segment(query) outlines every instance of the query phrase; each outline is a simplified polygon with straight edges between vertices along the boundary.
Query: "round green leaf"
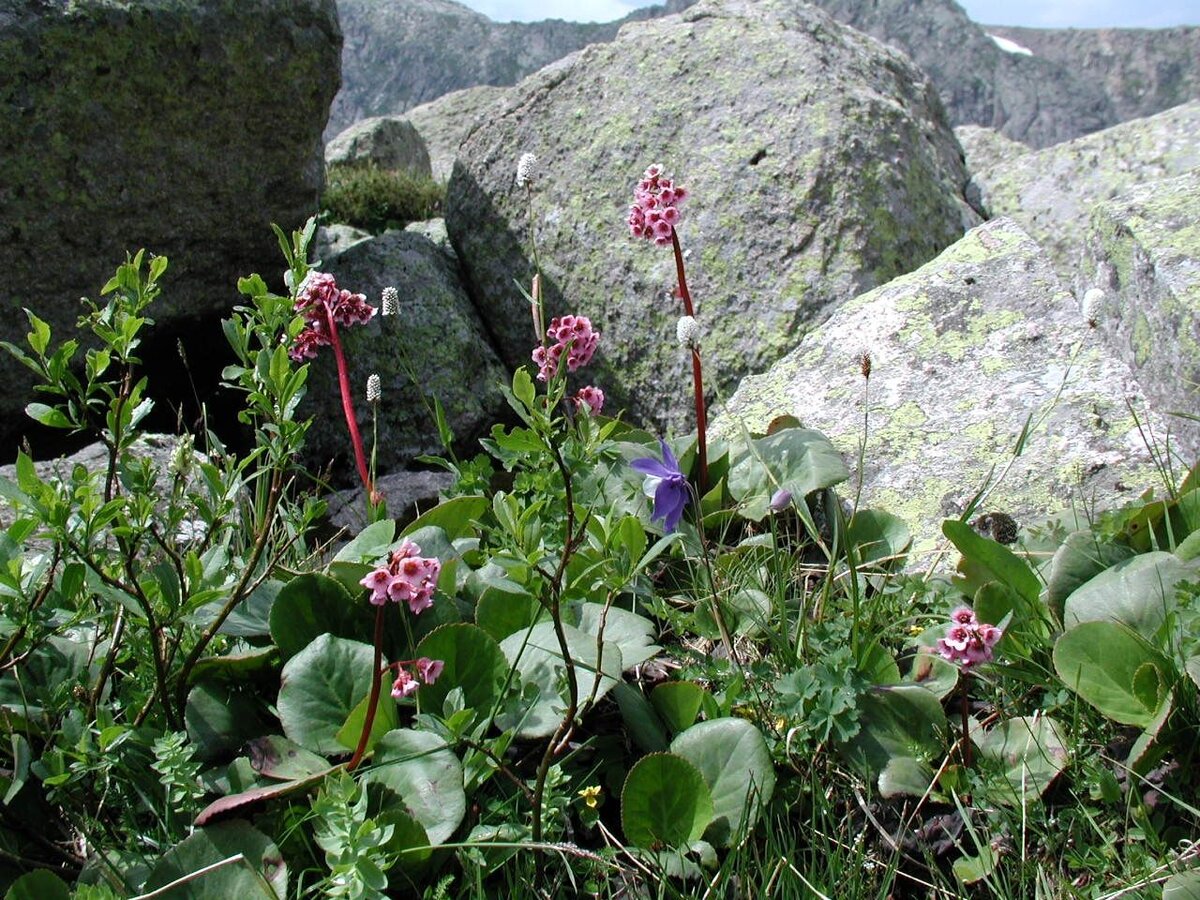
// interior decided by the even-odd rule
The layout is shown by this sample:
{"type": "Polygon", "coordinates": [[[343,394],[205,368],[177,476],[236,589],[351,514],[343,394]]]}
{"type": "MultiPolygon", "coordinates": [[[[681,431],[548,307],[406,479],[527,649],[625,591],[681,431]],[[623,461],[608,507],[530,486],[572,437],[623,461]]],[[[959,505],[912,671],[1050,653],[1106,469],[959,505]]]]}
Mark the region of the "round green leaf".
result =
{"type": "Polygon", "coordinates": [[[271,636],[285,662],[300,652],[319,636],[326,633],[339,637],[367,642],[372,639],[373,611],[365,602],[358,602],[337,580],[318,573],[311,573],[295,577],[282,588],[271,607],[270,618],[271,636]]]}
{"type": "Polygon", "coordinates": [[[860,509],[854,513],[847,530],[847,540],[856,547],[857,563],[860,568],[871,567],[890,569],[902,564],[904,556],[912,543],[911,533],[906,523],[899,517],[885,511],[870,509],[860,509]]]}
{"type": "Polygon", "coordinates": [[[261,701],[249,692],[225,683],[205,681],[192,688],[188,695],[185,711],[185,723],[189,738],[197,750],[198,757],[203,760],[211,760],[238,749],[247,741],[259,735],[270,726],[261,701]]]}
{"type": "Polygon", "coordinates": [[[763,807],[770,801],[775,785],[775,772],[767,744],[760,731],[748,721],[738,718],[723,718],[696,724],[676,737],[671,745],[671,752],[691,762],[701,773],[710,791],[714,818],[706,833],[711,842],[729,846],[745,828],[752,827],[763,807]]]}
{"type": "Polygon", "coordinates": [[[1162,900],[1200,900],[1200,870],[1191,870],[1174,874],[1163,884],[1162,900]]]}
{"type": "Polygon", "coordinates": [[[992,795],[1005,802],[1017,801],[1026,802],[1036,799],[1048,789],[1052,781],[1066,765],[1069,758],[1064,731],[1056,721],[1047,716],[1017,717],[1005,721],[990,730],[978,741],[980,756],[998,761],[1002,766],[1009,790],[993,792],[992,795]]]}
{"type": "Polygon", "coordinates": [[[1065,601],[1063,623],[1069,629],[1080,623],[1098,621],[1113,621],[1125,624],[1147,638],[1153,638],[1168,611],[1175,608],[1175,585],[1184,579],[1197,577],[1195,564],[1186,564],[1173,554],[1159,551],[1144,554],[1116,563],[1074,591],[1065,601]]]}
{"type": "Polygon", "coordinates": [[[629,771],[622,793],[621,804],[622,824],[626,838],[633,845],[652,849],[686,846],[699,839],[712,819],[714,809],[711,794],[702,774],[694,765],[681,757],[670,753],[657,753],[645,756],[629,771]]]}
{"type": "Polygon", "coordinates": [[[780,488],[790,491],[795,498],[804,498],[814,490],[830,487],[845,480],[849,474],[841,455],[824,434],[814,430],[798,428],[786,428],[765,437],[754,439],[750,448],[743,448],[732,463],[727,479],[727,487],[733,498],[739,502],[742,516],[760,522],[767,514],[771,497],[780,488]]]}
{"type": "Polygon", "coordinates": [[[66,883],[50,870],[36,870],[25,874],[12,883],[5,895],[5,900],[69,900],[71,892],[66,883]]]}
{"type": "Polygon", "coordinates": [[[286,864],[278,848],[270,838],[247,823],[239,820],[201,828],[167,852],[153,869],[143,888],[148,893],[197,871],[241,854],[245,861],[231,862],[172,889],[171,897],[210,900],[214,898],[262,898],[286,896],[288,876],[286,864]]]}
{"type": "Polygon", "coordinates": [[[862,727],[846,750],[847,756],[873,773],[883,772],[893,757],[909,757],[921,761],[929,761],[944,751],[943,736],[948,729],[944,712],[937,696],[924,688],[916,685],[902,684],[874,688],[859,696],[862,727]]]}
{"type": "Polygon", "coordinates": [[[1055,670],[1066,685],[1106,716],[1123,724],[1145,727],[1151,723],[1159,706],[1159,685],[1165,684],[1169,663],[1143,639],[1130,629],[1112,621],[1093,621],[1080,624],[1063,634],[1056,643],[1053,652],[1055,670]]]}
{"type": "Polygon", "coordinates": [[[366,777],[366,782],[381,784],[396,793],[403,801],[407,811],[424,827],[430,844],[439,845],[449,839],[464,817],[466,810],[466,798],[462,765],[443,739],[433,733],[403,729],[388,732],[377,744],[371,769],[366,777]]]}
{"type": "MultiPolygon", "coordinates": [[[[344,754],[347,750],[337,739],[338,733],[354,709],[369,694],[374,651],[370,645],[322,634],[284,665],[277,705],[279,716],[286,736],[303,747],[320,754],[344,754]]],[[[380,702],[392,702],[386,697],[380,702]]]]}
{"type": "Polygon", "coordinates": [[[460,623],[438,627],[422,640],[415,651],[416,657],[426,657],[444,662],[443,671],[434,684],[420,687],[418,697],[423,709],[441,714],[446,696],[456,688],[461,688],[466,706],[486,712],[490,710],[499,695],[509,665],[499,645],[488,633],[475,625],[460,623]]]}
{"type": "Polygon", "coordinates": [[[698,717],[706,691],[691,681],[673,681],[661,683],[651,691],[650,700],[655,709],[672,732],[677,734],[691,727],[698,717]]]}
{"type": "Polygon", "coordinates": [[[1133,556],[1135,552],[1126,545],[1102,541],[1089,529],[1072,532],[1055,552],[1051,563],[1046,595],[1046,601],[1055,614],[1061,620],[1065,601],[1074,591],[1116,563],[1133,556]]]}

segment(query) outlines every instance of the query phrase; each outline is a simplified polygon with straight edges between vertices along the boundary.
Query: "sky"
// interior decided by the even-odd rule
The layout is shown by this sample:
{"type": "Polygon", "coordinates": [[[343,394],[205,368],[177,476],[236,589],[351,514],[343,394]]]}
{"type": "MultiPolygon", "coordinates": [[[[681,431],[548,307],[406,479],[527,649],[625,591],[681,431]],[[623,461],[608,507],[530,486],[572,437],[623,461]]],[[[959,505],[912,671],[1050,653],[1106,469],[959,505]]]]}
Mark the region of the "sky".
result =
{"type": "MultiPolygon", "coordinates": [[[[1200,25],[1200,0],[958,0],[974,21],[990,24],[1042,27],[1162,27],[1185,24],[1200,25]]],[[[622,17],[634,8],[650,5],[650,0],[459,0],[497,21],[530,21],[548,18],[559,18],[576,21],[609,21],[622,17]]]]}

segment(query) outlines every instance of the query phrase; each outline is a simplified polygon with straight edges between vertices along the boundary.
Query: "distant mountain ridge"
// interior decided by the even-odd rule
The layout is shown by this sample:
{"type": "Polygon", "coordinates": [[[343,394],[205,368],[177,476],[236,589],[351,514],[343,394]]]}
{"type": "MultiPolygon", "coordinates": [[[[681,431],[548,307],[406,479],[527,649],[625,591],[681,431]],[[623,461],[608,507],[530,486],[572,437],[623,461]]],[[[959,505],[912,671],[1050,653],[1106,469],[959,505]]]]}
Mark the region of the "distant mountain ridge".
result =
{"type": "MultiPolygon", "coordinates": [[[[932,78],[954,125],[980,124],[1035,147],[1044,147],[1164,109],[1200,95],[1200,28],[1190,26],[1157,30],[1046,30],[978,25],[952,0],[816,0],[815,4],[841,22],[903,50],[932,78]],[[1005,38],[1031,50],[1031,54],[1006,51],[989,34],[1005,38]]],[[[498,23],[452,0],[338,0],[344,42],[341,90],[332,108],[327,137],[367,115],[399,114],[455,90],[478,85],[506,86],[588,44],[611,40],[624,22],[680,12],[695,0],[669,0],[665,5],[641,9],[614,23],[577,23],[553,20],[529,23],[498,23]]]]}

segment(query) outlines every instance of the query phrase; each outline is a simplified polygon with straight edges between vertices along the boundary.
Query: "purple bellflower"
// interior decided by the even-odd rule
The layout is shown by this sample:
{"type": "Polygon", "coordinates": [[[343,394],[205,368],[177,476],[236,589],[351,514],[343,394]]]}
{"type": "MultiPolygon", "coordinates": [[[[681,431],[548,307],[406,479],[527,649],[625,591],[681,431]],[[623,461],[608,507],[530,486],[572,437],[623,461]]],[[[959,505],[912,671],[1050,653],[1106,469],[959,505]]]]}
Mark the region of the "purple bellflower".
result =
{"type": "Polygon", "coordinates": [[[669,533],[674,531],[688,502],[690,491],[687,480],[680,470],[679,464],[665,442],[660,439],[663,460],[648,457],[635,459],[630,464],[634,470],[658,480],[654,495],[652,520],[662,519],[665,530],[669,533]]]}

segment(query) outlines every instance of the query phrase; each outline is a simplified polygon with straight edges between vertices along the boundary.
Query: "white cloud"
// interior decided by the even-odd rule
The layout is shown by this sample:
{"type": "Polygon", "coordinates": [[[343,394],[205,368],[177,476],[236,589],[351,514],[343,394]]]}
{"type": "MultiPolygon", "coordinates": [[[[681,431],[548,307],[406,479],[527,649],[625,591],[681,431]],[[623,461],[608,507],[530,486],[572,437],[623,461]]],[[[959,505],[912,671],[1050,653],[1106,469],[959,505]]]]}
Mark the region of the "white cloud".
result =
{"type": "Polygon", "coordinates": [[[1141,0],[958,0],[974,21],[987,24],[1056,28],[1072,27],[1087,28],[1111,27],[1148,28],[1187,24],[1200,25],[1200,0],[1161,0],[1149,4],[1141,0]]]}
{"type": "Polygon", "coordinates": [[[608,22],[621,18],[637,7],[651,4],[634,0],[465,0],[465,4],[497,21],[534,21],[557,18],[572,21],[608,22]]]}

